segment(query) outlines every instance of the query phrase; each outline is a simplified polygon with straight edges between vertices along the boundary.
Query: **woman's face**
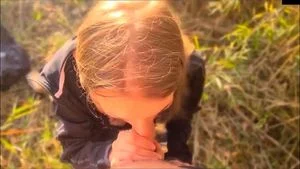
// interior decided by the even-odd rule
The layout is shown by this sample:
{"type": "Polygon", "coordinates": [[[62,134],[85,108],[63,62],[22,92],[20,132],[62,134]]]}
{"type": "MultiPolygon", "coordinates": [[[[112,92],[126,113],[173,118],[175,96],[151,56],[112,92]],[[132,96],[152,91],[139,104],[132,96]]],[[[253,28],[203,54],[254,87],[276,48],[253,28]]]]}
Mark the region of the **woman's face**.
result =
{"type": "Polygon", "coordinates": [[[163,98],[151,98],[143,96],[141,92],[133,92],[129,95],[123,95],[116,91],[105,89],[97,89],[92,91],[90,95],[97,108],[100,112],[104,113],[114,118],[121,119],[131,124],[133,129],[141,135],[147,137],[154,138],[154,124],[153,122],[158,113],[167,108],[172,104],[174,95],[173,93],[163,98]]]}

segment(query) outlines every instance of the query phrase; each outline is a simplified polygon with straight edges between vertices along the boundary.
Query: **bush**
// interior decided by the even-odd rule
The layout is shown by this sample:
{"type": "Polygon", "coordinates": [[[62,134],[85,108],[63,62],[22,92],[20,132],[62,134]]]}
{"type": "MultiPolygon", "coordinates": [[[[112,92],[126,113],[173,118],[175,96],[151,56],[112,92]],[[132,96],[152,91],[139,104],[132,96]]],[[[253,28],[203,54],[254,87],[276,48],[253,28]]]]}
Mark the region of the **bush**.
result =
{"type": "Polygon", "coordinates": [[[182,25],[188,34],[199,39],[198,50],[202,51],[207,63],[207,75],[204,95],[202,102],[202,110],[194,119],[194,139],[190,141],[194,149],[194,163],[202,162],[211,168],[245,168],[259,168],[263,169],[270,168],[280,169],[299,168],[299,69],[299,6],[282,6],[279,1],[245,1],[241,0],[201,1],[191,0],[193,1],[184,1],[176,4],[177,9],[185,8],[179,12],[183,21],[182,25]],[[202,7],[195,9],[195,3],[202,7]]]}

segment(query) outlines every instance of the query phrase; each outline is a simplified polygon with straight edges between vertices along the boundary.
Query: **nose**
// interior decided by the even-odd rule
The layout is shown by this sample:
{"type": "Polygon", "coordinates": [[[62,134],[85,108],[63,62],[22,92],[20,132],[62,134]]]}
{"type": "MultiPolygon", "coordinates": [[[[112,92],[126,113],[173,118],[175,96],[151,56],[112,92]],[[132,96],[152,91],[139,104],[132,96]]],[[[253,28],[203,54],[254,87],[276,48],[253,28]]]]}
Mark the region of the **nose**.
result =
{"type": "Polygon", "coordinates": [[[150,119],[145,119],[141,120],[137,120],[130,125],[132,125],[132,129],[134,130],[140,135],[144,137],[146,137],[150,139],[153,139],[154,141],[155,135],[155,128],[154,121],[150,119]]]}

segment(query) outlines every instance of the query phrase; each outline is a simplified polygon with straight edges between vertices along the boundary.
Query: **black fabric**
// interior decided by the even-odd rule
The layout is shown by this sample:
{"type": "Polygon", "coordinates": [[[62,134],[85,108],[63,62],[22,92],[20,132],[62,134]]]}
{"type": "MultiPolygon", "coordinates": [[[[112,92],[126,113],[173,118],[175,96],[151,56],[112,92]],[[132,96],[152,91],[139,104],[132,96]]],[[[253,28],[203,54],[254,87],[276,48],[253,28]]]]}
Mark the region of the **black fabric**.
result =
{"type": "Polygon", "coordinates": [[[0,71],[0,87],[1,91],[4,91],[10,88],[10,86],[17,82],[20,78],[26,75],[30,70],[30,65],[29,56],[25,50],[19,45],[18,45],[14,39],[6,29],[0,24],[0,31],[1,29],[0,36],[1,37],[0,44],[0,71]]]}
{"type": "MultiPolygon", "coordinates": [[[[54,110],[61,123],[59,128],[57,137],[63,147],[63,152],[61,157],[62,161],[71,163],[75,169],[100,169],[109,168],[108,156],[112,143],[116,138],[119,130],[131,128],[127,123],[125,126],[119,127],[110,125],[108,121],[108,117],[92,108],[93,106],[88,101],[86,95],[79,82],[76,72],[76,66],[73,55],[76,44],[76,40],[73,38],[64,45],[45,66],[41,73],[43,79],[37,82],[47,89],[54,99],[54,110]],[[63,72],[65,77],[61,95],[56,95],[59,90],[60,77],[63,72]]],[[[187,97],[182,110],[188,115],[183,119],[176,119],[172,120],[167,124],[168,132],[168,146],[169,152],[166,157],[177,159],[187,162],[191,162],[191,154],[186,144],[187,139],[190,133],[190,122],[193,114],[199,109],[198,104],[202,93],[204,73],[203,75],[204,63],[195,51],[191,57],[191,61],[189,65],[196,68],[189,68],[188,73],[196,74],[198,75],[188,75],[190,91],[187,97]],[[180,129],[177,125],[181,125],[180,129]]]]}
{"type": "Polygon", "coordinates": [[[115,140],[118,133],[118,130],[108,125],[107,117],[103,115],[96,119],[90,112],[89,103],[84,92],[79,83],[77,76],[72,53],[75,46],[75,40],[70,40],[64,45],[45,66],[41,72],[42,80],[38,82],[40,84],[48,90],[54,100],[54,110],[61,123],[61,124],[58,130],[57,138],[61,143],[63,147],[63,152],[61,156],[61,160],[72,164],[75,169],[100,169],[109,167],[108,152],[110,151],[111,143],[115,140]],[[65,73],[65,77],[62,94],[58,97],[54,94],[58,93],[60,77],[61,73],[65,73]]]}
{"type": "Polygon", "coordinates": [[[188,79],[187,87],[188,85],[187,93],[182,100],[183,100],[182,106],[180,114],[184,115],[179,118],[172,119],[168,122],[166,127],[168,132],[167,137],[167,143],[168,151],[165,156],[166,159],[171,159],[176,158],[181,161],[188,163],[191,163],[192,159],[192,154],[189,149],[186,143],[190,135],[191,131],[191,121],[194,113],[198,112],[201,109],[198,105],[202,95],[204,86],[205,76],[205,71],[204,62],[201,58],[200,53],[194,51],[191,56],[187,72],[187,81],[188,79]]]}

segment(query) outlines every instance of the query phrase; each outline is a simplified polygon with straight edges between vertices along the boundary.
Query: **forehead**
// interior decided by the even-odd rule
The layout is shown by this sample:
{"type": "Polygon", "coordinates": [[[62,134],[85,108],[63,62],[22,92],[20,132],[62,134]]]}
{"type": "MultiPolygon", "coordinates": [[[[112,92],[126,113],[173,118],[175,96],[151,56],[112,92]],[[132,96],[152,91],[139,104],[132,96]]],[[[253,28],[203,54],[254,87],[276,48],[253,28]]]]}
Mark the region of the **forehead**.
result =
{"type": "Polygon", "coordinates": [[[144,95],[144,93],[138,90],[128,93],[121,92],[117,90],[113,89],[97,89],[90,92],[90,95],[93,101],[98,102],[99,100],[103,100],[105,104],[106,103],[120,101],[121,101],[121,105],[123,103],[125,103],[123,104],[132,102],[137,103],[141,103],[141,105],[146,105],[154,103],[159,104],[164,103],[168,101],[173,98],[173,93],[165,97],[149,97],[144,95]]]}
{"type": "Polygon", "coordinates": [[[109,91],[110,90],[101,90],[101,91],[91,93],[91,98],[99,110],[113,117],[123,119],[129,121],[136,119],[142,119],[155,117],[161,110],[172,103],[173,99],[173,93],[166,97],[156,98],[151,98],[143,96],[141,93],[132,93],[129,95],[125,95],[121,93],[109,91]]]}
{"type": "Polygon", "coordinates": [[[125,88],[100,88],[92,89],[89,93],[89,95],[95,97],[100,96],[104,97],[117,98],[125,97],[129,98],[140,98],[145,99],[143,98],[150,99],[159,100],[168,96],[173,95],[173,93],[176,91],[164,91],[158,92],[160,91],[156,90],[150,88],[146,89],[135,84],[138,82],[132,83],[133,82],[128,83],[128,81],[125,88]]]}

